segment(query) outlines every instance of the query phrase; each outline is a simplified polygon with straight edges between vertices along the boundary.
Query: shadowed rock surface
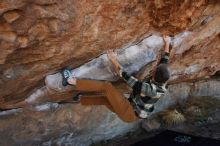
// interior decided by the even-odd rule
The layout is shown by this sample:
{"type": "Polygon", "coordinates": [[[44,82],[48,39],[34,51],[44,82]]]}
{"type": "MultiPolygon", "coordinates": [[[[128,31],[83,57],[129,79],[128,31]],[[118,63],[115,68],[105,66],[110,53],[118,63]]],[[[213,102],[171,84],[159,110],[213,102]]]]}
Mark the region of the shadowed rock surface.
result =
{"type": "MultiPolygon", "coordinates": [[[[196,1],[172,0],[154,0],[150,1],[140,0],[99,1],[73,0],[64,1],[54,0],[1,0],[0,6],[0,109],[10,109],[0,112],[0,145],[87,145],[125,135],[129,132],[137,131],[143,128],[149,131],[162,128],[166,128],[191,134],[220,139],[219,130],[220,84],[219,80],[220,60],[220,3],[216,0],[200,0],[196,1]],[[117,49],[118,59],[128,72],[134,74],[142,80],[155,65],[155,58],[160,55],[160,50],[163,46],[162,33],[173,35],[172,44],[173,48],[171,53],[170,64],[171,78],[169,82],[169,93],[160,99],[156,105],[156,109],[150,118],[132,123],[124,123],[118,119],[116,115],[102,106],[94,107],[86,107],[75,104],[60,104],[56,103],[73,96],[74,88],[69,87],[56,90],[52,89],[47,79],[45,85],[44,78],[55,74],[62,68],[68,66],[73,68],[73,75],[82,78],[113,81],[115,86],[121,91],[126,93],[130,90],[112,73],[112,69],[106,57],[105,51],[111,49],[117,49]],[[166,117],[173,117],[173,111],[177,111],[185,117],[185,122],[177,125],[168,125],[166,117]],[[26,104],[27,108],[19,108],[19,103],[26,104]]],[[[59,77],[55,83],[60,83],[59,77]]]]}

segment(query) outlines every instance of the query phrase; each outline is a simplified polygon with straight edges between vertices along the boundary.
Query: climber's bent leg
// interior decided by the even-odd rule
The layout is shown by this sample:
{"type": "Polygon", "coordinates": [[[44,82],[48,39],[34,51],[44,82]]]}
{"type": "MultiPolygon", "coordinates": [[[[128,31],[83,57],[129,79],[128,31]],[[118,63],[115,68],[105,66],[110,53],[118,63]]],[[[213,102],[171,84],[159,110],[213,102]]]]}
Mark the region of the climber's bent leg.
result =
{"type": "Polygon", "coordinates": [[[123,121],[130,122],[135,120],[138,119],[133,110],[133,108],[128,100],[124,97],[122,93],[121,93],[114,87],[113,87],[111,83],[102,81],[86,80],[76,80],[76,90],[87,91],[103,92],[106,94],[106,98],[111,106],[113,110],[123,121]]]}
{"type": "Polygon", "coordinates": [[[90,92],[102,92],[106,90],[104,84],[105,86],[105,81],[88,80],[85,80],[77,79],[76,81],[76,85],[75,90],[90,92]]]}
{"type": "Polygon", "coordinates": [[[104,105],[110,110],[113,112],[115,112],[112,107],[109,103],[105,96],[81,96],[80,99],[80,103],[83,105],[104,105]]]}
{"type": "Polygon", "coordinates": [[[109,102],[112,106],[115,112],[123,121],[127,122],[131,122],[137,120],[138,118],[135,113],[132,106],[128,100],[124,97],[122,93],[121,93],[110,83],[105,83],[106,93],[106,98],[107,98],[109,102]]]}

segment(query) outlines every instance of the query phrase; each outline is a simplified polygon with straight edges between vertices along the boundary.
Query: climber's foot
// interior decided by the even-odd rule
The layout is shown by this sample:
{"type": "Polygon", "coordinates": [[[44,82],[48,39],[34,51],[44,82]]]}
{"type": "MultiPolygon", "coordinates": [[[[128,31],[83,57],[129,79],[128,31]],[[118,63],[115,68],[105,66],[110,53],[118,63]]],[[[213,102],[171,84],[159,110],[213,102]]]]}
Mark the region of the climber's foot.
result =
{"type": "Polygon", "coordinates": [[[71,75],[71,70],[69,69],[63,69],[61,72],[63,78],[62,83],[63,86],[72,85],[76,85],[74,84],[72,83],[74,83],[74,79],[73,81],[74,77],[72,80],[71,75]]]}
{"type": "Polygon", "coordinates": [[[76,78],[72,77],[68,78],[67,82],[68,80],[68,84],[72,85],[76,85],[76,78]]]}

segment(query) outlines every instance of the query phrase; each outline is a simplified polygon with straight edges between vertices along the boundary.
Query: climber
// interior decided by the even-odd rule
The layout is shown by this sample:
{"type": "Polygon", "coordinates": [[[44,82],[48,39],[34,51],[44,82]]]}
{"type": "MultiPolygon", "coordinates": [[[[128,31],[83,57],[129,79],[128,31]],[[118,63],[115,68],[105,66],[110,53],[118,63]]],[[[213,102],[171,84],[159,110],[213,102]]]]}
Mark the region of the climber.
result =
{"type": "Polygon", "coordinates": [[[74,85],[76,90],[83,92],[94,92],[99,93],[94,96],[90,96],[82,94],[78,94],[73,98],[78,101],[83,105],[106,105],[109,109],[117,114],[119,118],[126,122],[131,122],[140,118],[147,118],[154,109],[154,104],[160,97],[160,96],[164,94],[166,90],[165,85],[166,82],[169,78],[169,72],[167,66],[168,61],[169,57],[170,48],[170,37],[164,36],[165,45],[164,49],[164,53],[151,79],[147,81],[140,81],[134,77],[126,73],[118,62],[116,58],[116,54],[112,51],[108,51],[108,56],[114,67],[117,74],[124,79],[127,84],[132,88],[132,92],[129,98],[125,98],[123,94],[118,91],[110,82],[102,81],[89,80],[77,79],[71,76],[71,71],[67,69],[62,70],[63,82],[63,86],[70,85],[74,85]]]}

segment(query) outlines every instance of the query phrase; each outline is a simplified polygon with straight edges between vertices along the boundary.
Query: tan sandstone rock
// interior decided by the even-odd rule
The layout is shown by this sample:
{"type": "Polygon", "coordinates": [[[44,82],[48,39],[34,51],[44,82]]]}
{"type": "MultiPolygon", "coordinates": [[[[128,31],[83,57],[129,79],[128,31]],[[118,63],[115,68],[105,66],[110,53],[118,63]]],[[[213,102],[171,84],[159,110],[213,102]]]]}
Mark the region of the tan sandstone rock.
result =
{"type": "Polygon", "coordinates": [[[4,32],[0,32],[0,39],[4,41],[10,42],[11,43],[15,42],[15,41],[17,37],[16,33],[12,32],[6,32],[8,31],[4,32]]]}
{"type": "Polygon", "coordinates": [[[4,17],[5,20],[9,23],[11,23],[18,19],[20,16],[16,11],[9,11],[11,12],[4,13],[3,17],[4,17]]]}
{"type": "MultiPolygon", "coordinates": [[[[22,102],[30,95],[45,85],[44,81],[45,76],[56,73],[62,68],[67,66],[76,68],[93,59],[103,54],[106,50],[124,48],[137,44],[152,34],[167,34],[175,36],[181,35],[185,35],[184,39],[177,40],[171,53],[170,68],[172,77],[169,83],[174,87],[177,83],[190,82],[188,87],[183,89],[190,91],[196,81],[205,80],[208,78],[214,78],[220,67],[220,60],[219,55],[220,51],[220,3],[216,0],[199,0],[195,1],[185,0],[128,0],[106,1],[95,0],[91,1],[85,0],[68,0],[64,1],[56,0],[0,0],[0,107],[13,106],[20,102],[22,102]],[[9,14],[15,11],[15,14],[9,14]]],[[[46,106],[35,107],[38,111],[33,112],[18,110],[19,115],[5,116],[0,121],[1,145],[47,145],[50,143],[56,145],[65,141],[78,145],[83,141],[88,145],[99,138],[100,135],[104,137],[113,137],[129,131],[135,127],[135,124],[126,124],[121,122],[113,113],[109,112],[104,108],[92,108],[87,112],[84,107],[74,106],[65,106],[60,108],[57,104],[46,104],[46,106]],[[42,109],[46,109],[51,106],[49,112],[42,112],[42,109]],[[80,135],[80,134],[88,136],[86,138],[80,135]],[[87,135],[88,131],[92,132],[87,135]]],[[[67,98],[72,96],[72,92],[53,93],[52,101],[59,101],[63,98],[67,98]]],[[[120,81],[115,84],[121,89],[126,87],[120,81]]],[[[144,68],[140,74],[144,72],[143,76],[147,74],[149,68],[144,68]]],[[[180,99],[179,92],[175,92],[175,96],[172,99],[180,99]]],[[[216,88],[214,96],[218,96],[220,90],[216,88]]],[[[166,103],[171,100],[163,100],[165,105],[166,103]]],[[[48,102],[49,98],[45,98],[44,102],[48,102]]],[[[184,93],[188,98],[188,93],[184,93]]],[[[173,87],[177,91],[179,90],[173,87]]]]}

